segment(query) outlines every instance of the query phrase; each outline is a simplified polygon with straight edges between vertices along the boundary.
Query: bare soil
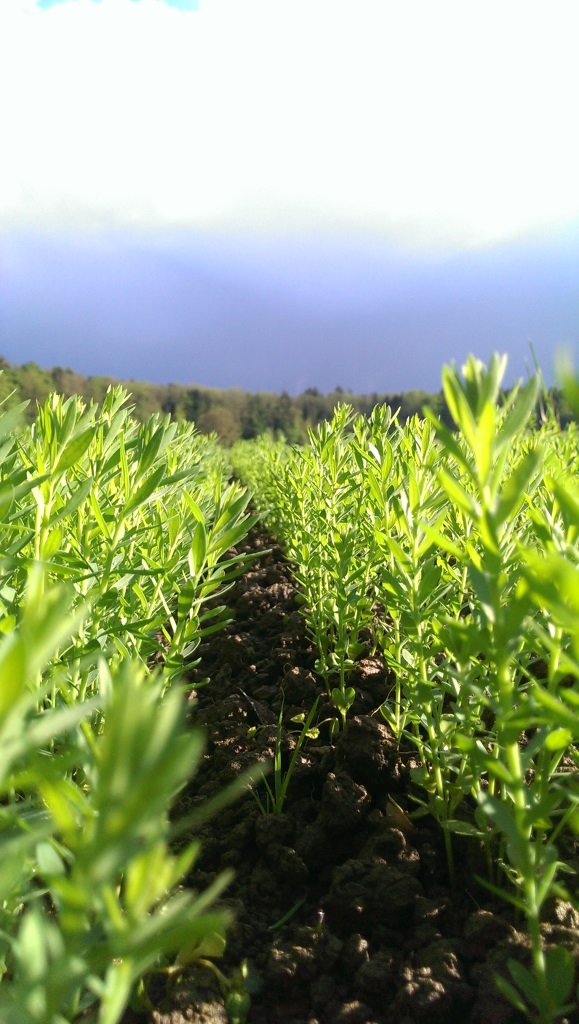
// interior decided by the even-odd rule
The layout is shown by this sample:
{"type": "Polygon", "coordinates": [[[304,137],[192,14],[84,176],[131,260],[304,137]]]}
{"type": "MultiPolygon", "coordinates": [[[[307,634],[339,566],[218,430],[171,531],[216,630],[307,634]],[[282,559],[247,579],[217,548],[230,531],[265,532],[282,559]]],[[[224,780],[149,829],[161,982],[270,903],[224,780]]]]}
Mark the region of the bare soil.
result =
{"type": "MultiPolygon", "coordinates": [[[[190,720],[206,732],[207,744],[202,766],[178,800],[178,814],[185,813],[217,793],[255,761],[272,758],[283,691],[283,765],[287,765],[301,727],[290,719],[309,710],[318,695],[320,735],[302,747],[281,815],[263,815],[249,792],[201,828],[202,852],[186,885],[202,891],[226,867],[236,874],[222,901],[235,915],[224,956],[215,964],[228,977],[246,960],[251,1001],[248,1024],[518,1024],[523,1020],[497,992],[492,977],[513,957],[529,965],[529,942],[511,907],[496,900],[474,878],[486,874],[482,852],[472,839],[454,839],[457,880],[450,886],[441,831],[431,818],[409,819],[417,805],[409,774],[412,751],[398,751],[395,739],[378,710],[393,682],[379,657],[361,657],[352,680],[358,694],[345,731],[332,743],[326,720],[333,716],[322,681],[314,674],[315,656],[296,602],[296,586],[290,568],[275,540],[253,529],[244,548],[256,552],[256,559],[227,596],[233,618],[226,630],[208,638],[198,651],[199,663],[191,672],[190,720]],[[388,796],[405,812],[398,813],[388,796]]],[[[126,1015],[125,1022],[155,1024],[227,1024],[223,995],[210,969],[196,966],[170,987],[155,982],[148,992],[156,1009],[126,1015]]],[[[579,966],[579,916],[568,903],[551,906],[544,936],[571,949],[579,966]]],[[[567,1022],[579,1024],[577,1012],[567,1022]]]]}

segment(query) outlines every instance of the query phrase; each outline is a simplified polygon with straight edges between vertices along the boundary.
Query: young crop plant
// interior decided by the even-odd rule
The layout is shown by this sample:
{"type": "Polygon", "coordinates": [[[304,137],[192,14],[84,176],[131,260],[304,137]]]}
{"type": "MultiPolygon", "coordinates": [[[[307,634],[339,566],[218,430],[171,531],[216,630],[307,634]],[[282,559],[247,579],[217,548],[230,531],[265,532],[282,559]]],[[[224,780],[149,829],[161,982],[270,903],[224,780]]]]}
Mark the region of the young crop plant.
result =
{"type": "Polygon", "coordinates": [[[307,629],[317,649],[316,670],[324,681],[328,695],[338,715],[335,724],[343,726],[355,696],[355,689],[347,682],[356,658],[365,647],[360,638],[361,630],[371,628],[374,599],[372,553],[368,546],[372,540],[371,532],[364,527],[363,508],[364,495],[360,483],[360,474],[354,451],[354,415],[350,406],[337,406],[332,421],[321,424],[317,431],[310,431],[310,447],[296,451],[284,470],[278,502],[286,552],[296,566],[295,575],[301,586],[301,597],[307,629]]]}
{"type": "Polygon", "coordinates": [[[252,490],[256,504],[268,525],[278,536],[287,555],[295,565],[295,575],[301,586],[302,613],[318,654],[316,666],[338,715],[336,725],[343,724],[355,697],[355,689],[347,683],[356,658],[364,648],[359,635],[372,629],[375,594],[375,567],[373,534],[363,508],[363,487],[361,466],[356,449],[365,429],[365,417],[355,416],[350,406],[337,406],[332,420],[309,432],[310,445],[300,448],[264,437],[255,442],[240,442],[231,449],[230,456],[234,470],[252,490]]]}
{"type": "MultiPolygon", "coordinates": [[[[239,484],[227,484],[212,442],[204,442],[190,425],[175,425],[159,415],[139,425],[125,407],[126,393],[115,388],[100,407],[51,395],[30,427],[19,427],[17,409],[0,416],[0,846],[0,1021],[15,1024],[118,1024],[132,995],[151,971],[189,962],[221,942],[228,918],[211,907],[229,878],[223,874],[205,893],[186,892],[181,885],[197,854],[198,844],[190,839],[176,855],[169,845],[179,831],[192,835],[196,822],[168,822],[171,802],[199,763],[203,744],[198,732],[185,730],[181,679],[203,633],[218,629],[228,614],[224,605],[205,611],[208,597],[220,599],[247,559],[234,550],[253,522],[246,512],[247,496],[239,484]]],[[[239,794],[249,785],[247,775],[235,784],[239,794]]],[[[220,805],[234,793],[220,794],[220,805]]]]}
{"type": "MultiPolygon", "coordinates": [[[[471,786],[461,757],[450,770],[452,738],[458,722],[448,708],[450,688],[440,667],[443,648],[437,631],[440,617],[454,611],[458,616],[464,596],[464,580],[450,571],[431,532],[440,530],[449,513],[447,497],[436,476],[443,455],[432,424],[415,416],[402,429],[382,413],[374,416],[369,435],[362,437],[357,449],[362,475],[366,517],[372,524],[377,596],[386,613],[376,631],[376,642],[396,679],[392,694],[387,695],[380,711],[400,740],[408,739],[417,750],[419,763],[412,775],[427,795],[428,808],[442,822],[448,820],[471,786]]],[[[452,876],[452,851],[449,833],[445,833],[449,868],[452,876]]]]}
{"type": "Polygon", "coordinates": [[[174,891],[197,855],[198,845],[193,842],[176,857],[169,850],[168,806],[199,761],[203,747],[199,734],[183,731],[183,704],[177,689],[163,697],[162,681],[127,661],[111,676],[103,660],[98,661],[102,698],[37,714],[38,695],[31,683],[49,670],[51,656],[78,627],[80,611],[70,612],[68,589],[56,588],[44,594],[41,573],[33,568],[20,623],[0,641],[1,704],[0,709],[0,793],[2,800],[0,835],[3,856],[0,946],[0,1020],[17,1024],[64,1024],[80,1019],[110,1024],[119,1022],[137,981],[162,961],[226,928],[227,916],[209,908],[229,879],[224,875],[203,895],[174,891]]]}
{"type": "Polygon", "coordinates": [[[297,450],[296,446],[291,447],[281,435],[275,438],[270,434],[264,434],[253,440],[241,440],[232,445],[227,454],[230,471],[250,492],[261,519],[266,527],[284,537],[283,512],[284,501],[282,492],[285,468],[297,450]]]}
{"type": "Polygon", "coordinates": [[[119,388],[110,390],[100,410],[94,405],[87,410],[79,400],[51,396],[40,410],[36,422],[18,438],[17,460],[8,467],[10,472],[4,529],[4,564],[9,566],[13,588],[23,579],[21,569],[32,558],[45,564],[47,586],[57,580],[70,581],[79,600],[89,600],[94,611],[65,656],[71,667],[69,688],[76,689],[75,669],[87,649],[136,658],[146,666],[160,661],[167,685],[178,680],[204,632],[220,627],[226,614],[226,607],[203,611],[208,598],[225,591],[243,567],[245,556],[226,553],[246,534],[252,521],[246,514],[247,496],[239,484],[225,484],[213,444],[198,436],[192,424],[177,424],[157,415],[140,425],[125,407],[127,393],[119,388]]]}
{"type": "Polygon", "coordinates": [[[548,898],[562,891],[555,877],[562,869],[556,843],[564,827],[577,826],[577,773],[559,771],[564,755],[577,762],[576,747],[579,736],[576,711],[579,698],[575,660],[566,652],[576,641],[570,628],[569,603],[577,600],[577,555],[567,542],[576,540],[579,523],[577,500],[564,482],[550,484],[566,522],[566,552],[561,554],[541,507],[542,453],[534,434],[523,434],[533,415],[538,389],[537,377],[503,397],[500,388],[507,359],[494,356],[487,369],[471,356],[460,377],[454,366],[443,371],[444,394],[460,434],[452,434],[429,413],[449,458],[438,470],[438,478],[451,503],[461,510],[472,530],[468,535],[451,539],[435,527],[431,534],[457,563],[465,567],[471,592],[469,612],[463,621],[447,619],[440,633],[456,666],[452,678],[471,700],[470,711],[485,710],[489,724],[484,743],[477,735],[477,723],[469,719],[469,700],[457,701],[454,708],[462,727],[454,736],[454,746],[468,758],[479,808],[475,826],[459,820],[446,822],[447,828],[499,839],[504,884],[485,883],[512,903],[525,917],[532,945],[532,971],[512,962],[510,968],[512,981],[501,980],[502,990],[535,1021],[549,1024],[564,1014],[573,984],[573,962],[569,950],[554,946],[545,955],[541,933],[541,910],[548,898]],[[545,679],[536,678],[528,668],[538,651],[550,663],[545,679]],[[571,687],[562,683],[569,671],[575,676],[571,687]]]}
{"type": "Polygon", "coordinates": [[[283,716],[284,705],[283,697],[277,723],[273,767],[273,779],[271,784],[263,771],[261,779],[264,786],[266,795],[263,801],[256,788],[251,788],[251,793],[262,813],[282,814],[288,788],[301,750],[306,739],[312,735],[312,728],[318,705],[319,697],[315,700],[307,715],[303,717],[303,722],[288,765],[284,773],[282,755],[283,731],[283,716]]]}
{"type": "MultiPolygon", "coordinates": [[[[510,961],[507,976],[496,979],[503,992],[534,1024],[553,1024],[573,1008],[574,966],[570,950],[560,945],[543,949],[542,918],[551,897],[574,900],[565,858],[571,834],[579,832],[579,489],[579,432],[575,424],[561,432],[538,373],[506,394],[502,388],[506,359],[495,354],[487,367],[471,356],[460,374],[454,365],[443,370],[443,390],[455,427],[450,431],[428,410],[402,428],[388,408],[376,408],[371,417],[355,417],[347,407],[338,408],[333,420],[310,434],[310,447],[291,452],[270,478],[262,467],[254,471],[257,504],[261,477],[268,480],[268,511],[301,584],[308,633],[317,648],[317,664],[342,724],[356,694],[348,678],[364,637],[371,635],[396,679],[380,710],[398,737],[402,757],[412,745],[420,813],[431,812],[444,829],[449,869],[453,875],[452,834],[470,835],[485,846],[489,871],[483,884],[511,904],[526,923],[531,943],[530,966],[510,961]]],[[[566,391],[579,410],[579,385],[567,374],[566,391]]]]}

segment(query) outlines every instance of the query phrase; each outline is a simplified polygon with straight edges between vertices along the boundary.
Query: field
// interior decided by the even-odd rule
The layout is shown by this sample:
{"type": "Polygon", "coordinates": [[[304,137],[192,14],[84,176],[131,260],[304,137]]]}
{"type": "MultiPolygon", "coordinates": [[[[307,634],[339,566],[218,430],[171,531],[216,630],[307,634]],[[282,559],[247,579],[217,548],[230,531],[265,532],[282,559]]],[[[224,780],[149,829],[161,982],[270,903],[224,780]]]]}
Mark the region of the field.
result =
{"type": "MultiPolygon", "coordinates": [[[[52,396],[27,427],[13,408],[1,420],[0,751],[2,872],[0,1022],[23,1024],[213,1021],[309,1024],[515,1023],[577,1021],[579,775],[578,431],[574,424],[560,431],[537,376],[505,396],[501,389],[505,361],[495,356],[487,368],[472,358],[462,371],[445,367],[442,386],[457,429],[450,431],[430,411],[400,427],[394,410],[380,406],[367,418],[342,405],[299,449],[267,437],[224,450],[189,426],[158,416],[141,425],[128,414],[121,389],[111,390],[100,408],[52,396]]],[[[577,386],[569,379],[566,398],[577,404],[577,386]]]]}

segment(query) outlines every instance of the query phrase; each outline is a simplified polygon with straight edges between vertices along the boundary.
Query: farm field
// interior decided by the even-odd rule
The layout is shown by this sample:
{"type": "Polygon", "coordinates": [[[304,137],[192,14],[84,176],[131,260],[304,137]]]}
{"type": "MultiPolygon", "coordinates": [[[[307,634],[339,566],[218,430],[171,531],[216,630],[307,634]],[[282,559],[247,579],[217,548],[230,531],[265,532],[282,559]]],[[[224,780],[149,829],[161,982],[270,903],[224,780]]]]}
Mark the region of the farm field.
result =
{"type": "MultiPolygon", "coordinates": [[[[0,931],[0,1021],[31,1024],[239,1021],[272,1024],[552,1023],[577,1021],[579,762],[578,430],[559,430],[537,376],[507,395],[500,390],[505,361],[496,356],[486,368],[472,357],[461,372],[446,366],[442,386],[457,429],[453,433],[430,412],[399,426],[395,410],[379,407],[367,418],[342,405],[302,449],[266,437],[223,450],[187,425],[158,416],[139,425],[123,407],[124,392],[111,390],[101,408],[52,397],[31,427],[19,425],[17,408],[2,418],[0,714],[3,871],[0,931]]],[[[576,384],[567,380],[567,400],[577,403],[576,384]]]]}
{"type": "MultiPolygon", "coordinates": [[[[220,967],[229,976],[245,958],[250,966],[249,985],[253,990],[249,1022],[377,1022],[451,1021],[512,1022],[523,1020],[495,990],[493,976],[513,956],[529,962],[529,939],[509,904],[485,891],[472,877],[487,872],[482,850],[470,837],[455,839],[456,879],[450,886],[442,831],[432,818],[408,821],[389,800],[412,814],[418,790],[411,783],[412,750],[398,752],[395,737],[376,711],[393,681],[382,656],[361,657],[351,678],[357,692],[345,731],[332,744],[327,723],[301,749],[281,815],[263,815],[249,794],[202,828],[203,849],[190,883],[203,890],[220,871],[233,868],[236,876],[223,898],[236,917],[220,967]]],[[[208,731],[208,747],[200,771],[179,800],[182,811],[222,790],[239,772],[275,751],[281,705],[280,677],[284,694],[283,766],[288,766],[301,726],[291,718],[306,715],[320,690],[315,651],[304,629],[293,572],[275,540],[254,526],[246,544],[259,558],[236,582],[230,599],[236,618],[223,634],[203,642],[192,682],[210,675],[211,685],[198,690],[195,717],[208,731]]],[[[220,988],[208,970],[194,975],[159,1002],[166,1008],[149,1019],[160,1024],[189,1020],[226,1020],[220,988]]],[[[577,913],[563,901],[550,909],[544,931],[549,940],[577,949],[577,913]]],[[[319,721],[333,717],[328,698],[317,707],[319,721]]],[[[572,862],[578,854],[570,837],[564,851],[572,862]]],[[[136,1024],[141,1018],[129,1014],[125,1024],[136,1024]]]]}

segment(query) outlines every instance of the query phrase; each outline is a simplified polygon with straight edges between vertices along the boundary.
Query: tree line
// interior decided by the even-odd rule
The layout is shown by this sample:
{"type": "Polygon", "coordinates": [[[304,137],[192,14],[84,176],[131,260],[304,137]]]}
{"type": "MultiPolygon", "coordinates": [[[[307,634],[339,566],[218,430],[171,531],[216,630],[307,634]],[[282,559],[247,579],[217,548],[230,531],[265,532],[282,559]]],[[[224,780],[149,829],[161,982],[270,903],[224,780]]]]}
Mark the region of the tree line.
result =
{"type": "MultiPolygon", "coordinates": [[[[402,423],[428,406],[449,426],[451,422],[442,391],[432,394],[419,390],[391,394],[374,392],[367,395],[358,395],[338,387],[323,395],[317,388],[309,388],[296,397],[287,393],[249,392],[237,388],[219,389],[187,384],[156,384],[139,380],[121,381],[111,376],[84,376],[68,368],[56,367],[45,370],[32,361],[21,365],[12,364],[0,355],[0,401],[8,408],[26,399],[30,399],[27,414],[30,420],[35,418],[37,403],[42,403],[50,393],[56,392],[65,396],[79,395],[87,402],[101,403],[109,386],[123,384],[130,396],[127,404],[134,406],[135,416],[144,421],[156,412],[170,414],[171,418],[192,421],[202,433],[209,434],[215,432],[223,444],[229,445],[240,439],[251,439],[267,432],[284,435],[289,442],[298,444],[306,441],[308,429],[331,417],[336,404],[345,402],[361,413],[368,415],[376,405],[386,404],[398,412],[402,423]]],[[[559,389],[551,389],[549,394],[562,426],[574,418],[559,389]]]]}

